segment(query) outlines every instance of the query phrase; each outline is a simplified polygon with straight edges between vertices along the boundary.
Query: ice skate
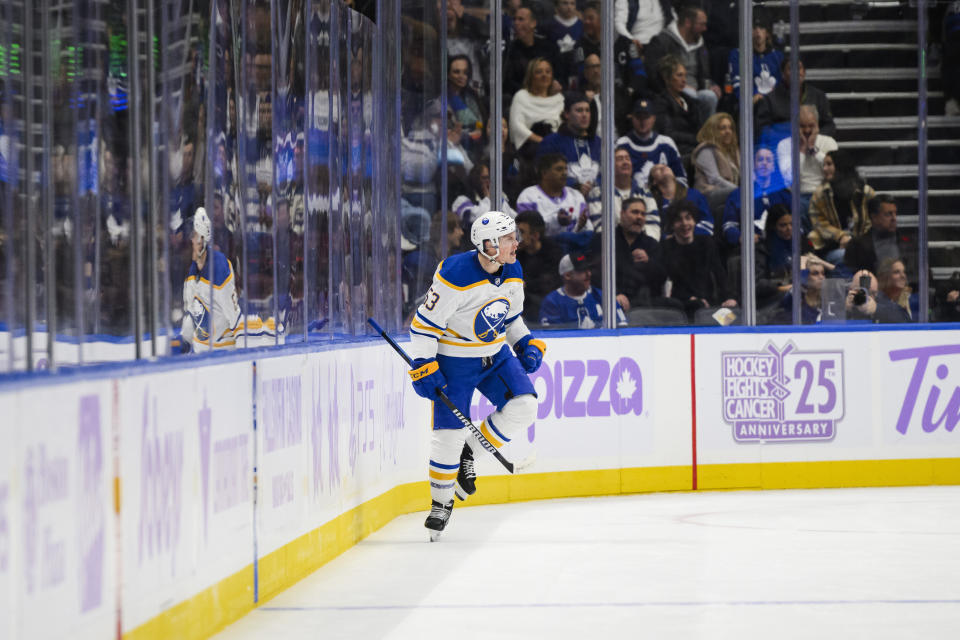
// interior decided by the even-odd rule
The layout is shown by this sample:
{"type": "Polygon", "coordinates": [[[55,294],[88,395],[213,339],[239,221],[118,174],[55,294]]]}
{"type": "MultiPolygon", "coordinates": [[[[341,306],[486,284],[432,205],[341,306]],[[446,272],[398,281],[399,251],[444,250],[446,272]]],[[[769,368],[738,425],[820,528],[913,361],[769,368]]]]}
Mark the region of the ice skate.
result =
{"type": "Polygon", "coordinates": [[[461,454],[458,474],[455,485],[455,495],[459,500],[464,501],[476,492],[476,477],[473,453],[469,445],[465,443],[461,454]]]}
{"type": "Polygon", "coordinates": [[[424,526],[429,530],[431,543],[437,541],[448,522],[452,513],[453,503],[453,499],[446,505],[434,500],[432,506],[430,513],[427,518],[424,526]]]}

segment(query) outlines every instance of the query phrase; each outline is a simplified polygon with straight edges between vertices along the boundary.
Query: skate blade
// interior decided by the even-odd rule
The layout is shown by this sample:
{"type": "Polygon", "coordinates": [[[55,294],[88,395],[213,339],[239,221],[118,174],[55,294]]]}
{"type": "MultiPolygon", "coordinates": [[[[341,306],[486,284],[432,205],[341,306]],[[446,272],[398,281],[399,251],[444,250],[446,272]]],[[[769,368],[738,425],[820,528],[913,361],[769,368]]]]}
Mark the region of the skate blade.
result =
{"type": "Polygon", "coordinates": [[[430,542],[435,542],[439,540],[441,536],[442,532],[440,531],[430,531],[429,534],[430,542]]]}
{"type": "Polygon", "coordinates": [[[469,497],[470,494],[467,494],[458,483],[455,483],[455,497],[461,501],[466,501],[469,497]]]}

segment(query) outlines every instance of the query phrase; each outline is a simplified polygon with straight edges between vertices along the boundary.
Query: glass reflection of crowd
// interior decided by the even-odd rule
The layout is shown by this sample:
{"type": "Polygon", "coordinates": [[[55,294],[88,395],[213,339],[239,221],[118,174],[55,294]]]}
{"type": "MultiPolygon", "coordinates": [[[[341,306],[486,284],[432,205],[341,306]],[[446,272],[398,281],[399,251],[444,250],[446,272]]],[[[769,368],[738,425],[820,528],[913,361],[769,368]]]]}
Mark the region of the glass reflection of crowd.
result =
{"type": "MultiPolygon", "coordinates": [[[[682,0],[508,0],[503,3],[503,200],[497,208],[515,217],[523,234],[519,253],[527,278],[526,321],[538,323],[540,302],[581,270],[559,265],[562,258],[584,254],[596,289],[600,281],[601,191],[599,115],[605,98],[613,102],[616,153],[611,176],[615,181],[616,297],[631,323],[726,323],[739,321],[741,243],[754,242],[758,323],[790,323],[793,296],[800,296],[801,322],[917,320],[917,310],[903,301],[917,297],[916,241],[896,225],[897,200],[870,187],[859,174],[853,155],[837,142],[837,127],[826,92],[807,82],[804,61],[799,60],[798,138],[790,138],[790,59],[784,53],[790,27],[760,6],[754,6],[752,80],[741,83],[737,4],[682,0]],[[864,270],[876,281],[907,283],[887,286],[904,314],[866,314],[845,303],[849,293],[860,288],[856,274],[864,270]],[[754,151],[754,229],[741,230],[740,147],[748,143],[754,151]],[[740,87],[753,92],[755,140],[745,142],[737,132],[740,87]],[[602,3],[615,14],[614,62],[601,60],[602,3]],[[792,226],[800,226],[800,289],[792,289],[792,226]],[[601,69],[606,62],[615,66],[614,95],[601,96],[601,69]],[[822,300],[839,295],[839,317],[823,317],[822,300]],[[792,185],[791,157],[794,142],[800,149],[799,185],[792,185]],[[793,189],[800,192],[800,211],[791,212],[793,189]],[[881,267],[892,258],[903,270],[881,267]]],[[[405,276],[405,313],[415,308],[428,285],[432,265],[424,265],[422,246],[440,246],[431,222],[446,212],[466,230],[478,214],[493,208],[489,196],[489,4],[475,0],[447,0],[447,108],[449,165],[446,202],[441,202],[439,152],[442,99],[439,78],[429,78],[426,60],[405,59],[403,88],[410,111],[403,127],[404,217],[423,220],[405,236],[405,250],[417,256],[420,273],[405,276]]],[[[406,15],[405,28],[427,52],[440,38],[428,6],[421,15],[406,15]]],[[[932,320],[955,317],[958,293],[947,282],[932,297],[932,320]]],[[[886,296],[883,284],[865,292],[872,300],[886,296]]]]}

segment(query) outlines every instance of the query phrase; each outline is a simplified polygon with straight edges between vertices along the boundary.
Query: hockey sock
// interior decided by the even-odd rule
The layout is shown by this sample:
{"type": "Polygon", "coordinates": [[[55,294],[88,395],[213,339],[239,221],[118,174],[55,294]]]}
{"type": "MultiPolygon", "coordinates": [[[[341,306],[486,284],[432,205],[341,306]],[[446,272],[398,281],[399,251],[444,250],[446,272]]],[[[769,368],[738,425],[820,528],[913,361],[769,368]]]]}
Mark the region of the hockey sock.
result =
{"type": "MultiPolygon", "coordinates": [[[[480,431],[489,442],[499,449],[508,442],[518,433],[531,424],[535,418],[538,405],[536,397],[530,394],[524,394],[510,399],[501,410],[496,411],[488,416],[479,426],[480,431]]],[[[467,443],[473,451],[475,458],[484,448],[472,433],[467,436],[467,443]]]]}
{"type": "Polygon", "coordinates": [[[464,441],[464,429],[437,429],[433,431],[429,469],[431,493],[432,500],[445,505],[453,500],[455,481],[458,473],[460,457],[464,441]]]}

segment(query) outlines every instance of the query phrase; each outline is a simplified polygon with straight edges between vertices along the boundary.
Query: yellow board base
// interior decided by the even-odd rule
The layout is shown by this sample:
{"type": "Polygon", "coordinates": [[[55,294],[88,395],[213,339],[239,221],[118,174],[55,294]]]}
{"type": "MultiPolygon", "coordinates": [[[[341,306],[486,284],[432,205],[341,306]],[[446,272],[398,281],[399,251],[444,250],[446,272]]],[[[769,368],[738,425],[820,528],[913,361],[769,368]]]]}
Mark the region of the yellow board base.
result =
{"type": "MultiPolygon", "coordinates": [[[[166,640],[170,638],[189,640],[207,638],[302,579],[399,515],[427,509],[430,503],[429,484],[425,481],[397,486],[259,559],[259,602],[253,603],[253,565],[248,566],[200,593],[174,606],[123,636],[127,640],[166,640]]],[[[889,486],[960,485],[960,458],[702,465],[697,467],[698,490],[827,488],[889,486]]],[[[670,491],[688,491],[692,489],[692,466],[679,466],[577,471],[482,477],[477,481],[478,491],[466,505],[473,506],[529,500],[670,491]]]]}

